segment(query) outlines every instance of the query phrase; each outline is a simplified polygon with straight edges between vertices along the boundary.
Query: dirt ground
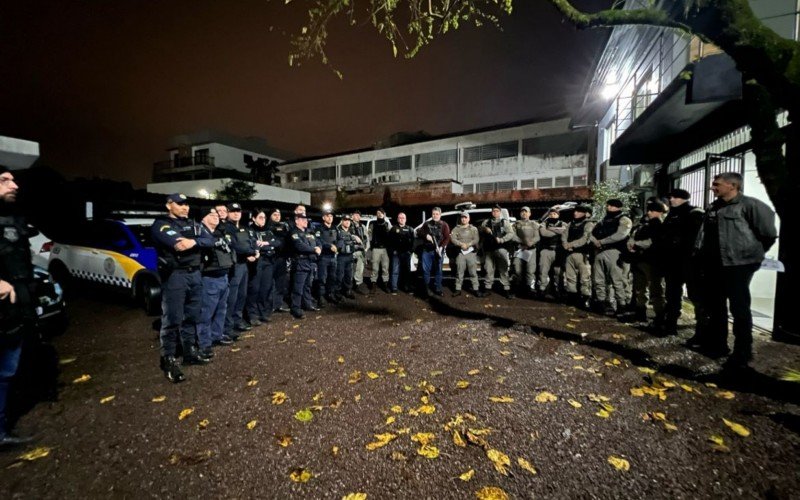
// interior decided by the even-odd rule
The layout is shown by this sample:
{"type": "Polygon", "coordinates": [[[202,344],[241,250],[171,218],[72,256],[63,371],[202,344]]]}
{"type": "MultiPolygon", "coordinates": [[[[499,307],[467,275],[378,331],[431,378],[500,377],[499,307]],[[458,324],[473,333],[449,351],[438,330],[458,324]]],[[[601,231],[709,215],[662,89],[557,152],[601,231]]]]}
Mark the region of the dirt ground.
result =
{"type": "Polygon", "coordinates": [[[677,339],[657,339],[615,321],[557,305],[523,299],[447,297],[428,302],[409,296],[378,293],[296,320],[282,313],[232,346],[219,348],[211,365],[185,368],[188,381],[174,386],[158,370],[158,346],[149,318],[141,311],[105,297],[79,298],[70,303],[71,328],[52,342],[59,357],[56,401],[41,401],[23,414],[17,430],[38,437],[30,448],[0,453],[0,494],[1,498],[128,497],[341,498],[350,493],[366,493],[368,498],[472,498],[486,486],[497,486],[513,498],[725,498],[730,497],[795,498],[800,484],[800,385],[777,380],[783,366],[800,366],[797,348],[758,340],[754,372],[743,379],[720,376],[718,363],[681,348],[677,339]],[[37,448],[47,448],[47,456],[29,461],[18,457],[37,448]]]}

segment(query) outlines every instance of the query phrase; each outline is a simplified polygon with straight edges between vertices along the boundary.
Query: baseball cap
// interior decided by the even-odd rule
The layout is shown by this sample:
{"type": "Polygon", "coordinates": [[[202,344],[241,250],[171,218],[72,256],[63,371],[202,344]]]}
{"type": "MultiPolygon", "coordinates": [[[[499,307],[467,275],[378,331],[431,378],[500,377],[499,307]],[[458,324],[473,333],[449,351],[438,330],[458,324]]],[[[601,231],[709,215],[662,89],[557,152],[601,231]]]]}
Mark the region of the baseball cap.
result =
{"type": "Polygon", "coordinates": [[[186,204],[188,203],[188,199],[185,194],[179,193],[174,193],[169,195],[168,195],[166,199],[167,203],[186,204]]]}

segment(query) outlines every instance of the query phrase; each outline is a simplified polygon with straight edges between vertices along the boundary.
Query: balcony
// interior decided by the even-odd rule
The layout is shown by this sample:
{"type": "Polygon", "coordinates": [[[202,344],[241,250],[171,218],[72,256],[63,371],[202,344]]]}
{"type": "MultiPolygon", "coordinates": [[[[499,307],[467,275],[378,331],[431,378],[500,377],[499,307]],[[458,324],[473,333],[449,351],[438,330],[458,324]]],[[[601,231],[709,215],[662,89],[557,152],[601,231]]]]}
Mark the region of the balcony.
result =
{"type": "Polygon", "coordinates": [[[244,180],[252,180],[252,174],[248,172],[244,172],[230,168],[220,167],[216,166],[214,157],[203,155],[197,155],[193,157],[172,158],[174,159],[154,163],[153,168],[153,182],[166,182],[181,181],[201,179],[207,179],[230,178],[244,180]]]}

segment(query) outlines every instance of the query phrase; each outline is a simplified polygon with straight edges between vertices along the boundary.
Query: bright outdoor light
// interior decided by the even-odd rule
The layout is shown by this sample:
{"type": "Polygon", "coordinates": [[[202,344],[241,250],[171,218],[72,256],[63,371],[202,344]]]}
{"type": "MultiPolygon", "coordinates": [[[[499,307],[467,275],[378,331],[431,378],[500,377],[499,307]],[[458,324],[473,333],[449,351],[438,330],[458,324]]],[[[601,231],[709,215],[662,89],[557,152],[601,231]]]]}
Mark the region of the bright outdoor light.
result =
{"type": "Polygon", "coordinates": [[[210,193],[204,188],[202,188],[198,190],[198,194],[202,197],[208,199],[210,199],[210,193]]]}
{"type": "Polygon", "coordinates": [[[602,97],[605,99],[612,99],[617,96],[620,90],[620,85],[617,83],[607,83],[604,87],[601,92],[602,97]]]}
{"type": "Polygon", "coordinates": [[[332,203],[328,202],[325,202],[322,206],[322,210],[325,211],[334,209],[332,203]]]}

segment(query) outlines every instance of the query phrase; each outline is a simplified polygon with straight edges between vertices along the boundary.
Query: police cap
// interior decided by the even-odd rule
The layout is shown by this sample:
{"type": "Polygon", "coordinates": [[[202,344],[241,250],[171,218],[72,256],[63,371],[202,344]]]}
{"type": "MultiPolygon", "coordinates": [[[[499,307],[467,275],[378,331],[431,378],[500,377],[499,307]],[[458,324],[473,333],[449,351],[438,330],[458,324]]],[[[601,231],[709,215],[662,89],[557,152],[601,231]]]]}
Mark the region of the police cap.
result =
{"type": "Polygon", "coordinates": [[[229,212],[241,212],[242,208],[240,204],[235,202],[227,205],[227,208],[229,212]]]}
{"type": "Polygon", "coordinates": [[[620,199],[608,199],[605,205],[618,208],[622,208],[624,204],[623,203],[620,199]]]}
{"type": "Polygon", "coordinates": [[[683,189],[678,188],[671,191],[667,196],[669,198],[678,198],[686,200],[690,200],[691,196],[689,192],[683,189]]]}
{"type": "Polygon", "coordinates": [[[344,214],[341,219],[342,221],[347,220],[352,220],[351,216],[348,214],[344,214]]]}
{"type": "Polygon", "coordinates": [[[531,211],[529,207],[528,206],[524,206],[519,210],[522,212],[526,212],[530,213],[531,211]]]}
{"type": "Polygon", "coordinates": [[[662,213],[666,210],[663,204],[659,202],[651,202],[647,204],[646,209],[648,211],[652,211],[660,213],[662,213]]]}
{"type": "Polygon", "coordinates": [[[167,203],[186,204],[188,203],[188,199],[185,194],[179,193],[174,193],[168,195],[166,199],[167,203]]]}
{"type": "Polygon", "coordinates": [[[592,210],[591,207],[584,205],[579,205],[573,210],[576,212],[580,212],[588,214],[592,214],[592,210]]]}

